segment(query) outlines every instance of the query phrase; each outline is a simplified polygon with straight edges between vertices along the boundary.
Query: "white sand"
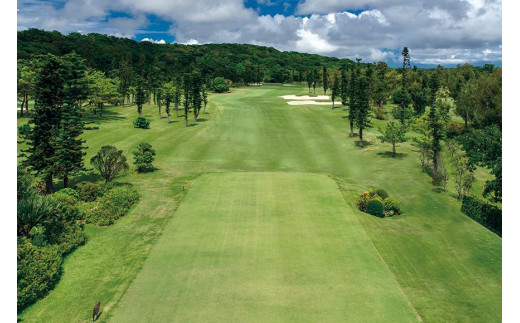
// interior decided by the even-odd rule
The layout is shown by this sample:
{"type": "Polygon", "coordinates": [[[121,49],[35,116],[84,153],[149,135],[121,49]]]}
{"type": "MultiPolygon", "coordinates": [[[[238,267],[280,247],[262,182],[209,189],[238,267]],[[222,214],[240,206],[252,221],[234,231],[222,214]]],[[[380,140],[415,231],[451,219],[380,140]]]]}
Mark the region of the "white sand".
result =
{"type": "Polygon", "coordinates": [[[280,97],[286,100],[328,100],[330,99],[329,96],[325,95],[320,95],[312,97],[308,96],[303,96],[289,95],[285,95],[280,97]]]}
{"type": "Polygon", "coordinates": [[[332,106],[332,102],[317,102],[313,100],[301,100],[299,101],[292,101],[286,102],[290,105],[327,105],[332,106]]]}

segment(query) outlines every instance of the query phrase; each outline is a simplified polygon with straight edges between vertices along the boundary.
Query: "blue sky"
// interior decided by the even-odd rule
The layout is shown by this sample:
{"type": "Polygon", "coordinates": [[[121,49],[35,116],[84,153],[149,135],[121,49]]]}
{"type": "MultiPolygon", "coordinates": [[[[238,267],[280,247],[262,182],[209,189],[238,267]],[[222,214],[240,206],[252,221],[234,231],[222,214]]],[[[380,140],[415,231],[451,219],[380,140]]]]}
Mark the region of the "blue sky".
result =
{"type": "Polygon", "coordinates": [[[63,33],[76,32],[87,33],[94,32],[126,37],[140,41],[167,43],[175,42],[189,44],[218,43],[247,43],[274,47],[280,50],[291,50],[352,59],[359,57],[368,62],[383,60],[396,67],[400,61],[399,53],[404,45],[410,48],[412,63],[418,66],[434,66],[438,64],[450,66],[467,62],[478,65],[486,63],[501,65],[502,57],[502,4],[500,0],[304,0],[297,1],[283,0],[93,0],[18,0],[18,30],[37,28],[48,30],[57,30],[63,33]]]}

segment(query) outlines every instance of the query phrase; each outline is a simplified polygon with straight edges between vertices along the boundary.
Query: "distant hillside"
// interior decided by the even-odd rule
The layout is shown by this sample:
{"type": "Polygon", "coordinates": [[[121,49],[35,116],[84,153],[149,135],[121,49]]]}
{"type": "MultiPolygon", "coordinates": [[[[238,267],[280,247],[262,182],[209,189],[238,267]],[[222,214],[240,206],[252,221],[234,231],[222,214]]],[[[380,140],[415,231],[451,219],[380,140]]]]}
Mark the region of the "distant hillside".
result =
{"type": "Polygon", "coordinates": [[[57,55],[63,55],[74,51],[85,59],[88,65],[109,74],[119,68],[121,61],[128,58],[131,62],[135,72],[143,76],[151,74],[156,76],[168,78],[173,75],[187,71],[196,67],[207,75],[216,76],[222,76],[235,82],[251,79],[253,74],[260,73],[263,81],[273,82],[302,81],[307,71],[325,66],[332,68],[346,67],[354,64],[352,60],[294,52],[283,52],[271,47],[260,46],[245,44],[217,44],[195,45],[169,44],[156,44],[149,42],[139,42],[126,38],[122,38],[100,34],[92,34],[84,35],[77,33],[64,35],[56,31],[46,31],[35,29],[30,29],[18,32],[17,50],[19,59],[31,59],[38,55],[50,53],[57,55]]]}

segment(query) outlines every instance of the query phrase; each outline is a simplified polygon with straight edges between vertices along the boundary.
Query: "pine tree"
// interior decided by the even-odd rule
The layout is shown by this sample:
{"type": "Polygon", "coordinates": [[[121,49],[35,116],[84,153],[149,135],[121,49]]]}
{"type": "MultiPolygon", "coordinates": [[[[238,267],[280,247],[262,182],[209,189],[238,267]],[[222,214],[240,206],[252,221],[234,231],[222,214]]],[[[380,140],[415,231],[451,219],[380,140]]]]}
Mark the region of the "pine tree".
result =
{"type": "Polygon", "coordinates": [[[344,111],[347,103],[347,100],[349,96],[349,86],[347,74],[345,69],[342,69],[341,72],[340,94],[342,106],[342,111],[344,111]]]}
{"type": "Polygon", "coordinates": [[[372,126],[370,120],[370,115],[369,92],[369,83],[368,79],[365,75],[361,75],[357,80],[356,89],[356,95],[357,97],[356,101],[355,116],[355,120],[356,124],[359,129],[359,139],[360,137],[359,145],[363,147],[363,130],[372,126]]]}
{"type": "Polygon", "coordinates": [[[191,79],[191,75],[187,73],[185,73],[183,77],[183,85],[184,103],[184,113],[185,125],[187,128],[188,124],[188,114],[191,107],[192,100],[191,99],[191,83],[192,83],[191,79]]]}
{"type": "Polygon", "coordinates": [[[322,71],[322,83],[324,91],[324,95],[326,95],[326,92],[328,88],[328,82],[327,69],[324,65],[322,71]]]}
{"type": "Polygon", "coordinates": [[[46,192],[50,194],[53,190],[53,177],[56,173],[55,163],[54,165],[56,148],[55,143],[55,139],[58,133],[60,123],[63,100],[64,81],[61,69],[61,60],[55,56],[50,54],[42,58],[40,70],[35,77],[35,90],[34,94],[35,102],[33,110],[32,118],[28,123],[32,125],[32,129],[28,135],[28,149],[23,151],[26,158],[23,163],[38,174],[43,176],[46,186],[46,192]]]}
{"type": "Polygon", "coordinates": [[[196,122],[202,106],[202,94],[201,96],[202,86],[201,77],[199,73],[195,71],[192,75],[191,80],[191,87],[190,91],[191,105],[193,110],[194,120],[196,122]]]}
{"type": "Polygon", "coordinates": [[[340,92],[340,82],[338,77],[337,74],[334,77],[334,78],[331,95],[332,103],[332,109],[334,109],[334,107],[335,99],[339,96],[340,92]]]}
{"type": "Polygon", "coordinates": [[[145,92],[143,87],[142,80],[140,80],[138,84],[136,89],[136,93],[135,102],[137,106],[137,110],[140,117],[142,116],[142,109],[143,105],[146,101],[145,92]]]}
{"type": "Polygon", "coordinates": [[[180,77],[177,77],[176,79],[174,95],[173,100],[174,105],[176,113],[176,118],[180,117],[179,116],[178,114],[179,108],[180,103],[181,105],[182,95],[182,88],[181,90],[182,85],[182,81],[180,77]]]}

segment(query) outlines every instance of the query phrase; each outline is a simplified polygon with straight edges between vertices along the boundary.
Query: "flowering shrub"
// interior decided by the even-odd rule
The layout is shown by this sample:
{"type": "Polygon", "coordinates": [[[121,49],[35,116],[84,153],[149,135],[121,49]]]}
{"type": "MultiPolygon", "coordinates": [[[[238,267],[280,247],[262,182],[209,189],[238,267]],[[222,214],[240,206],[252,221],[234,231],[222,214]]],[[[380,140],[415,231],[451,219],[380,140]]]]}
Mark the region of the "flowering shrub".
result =
{"type": "Polygon", "coordinates": [[[375,191],[371,188],[364,192],[358,199],[357,203],[359,210],[365,212],[382,217],[388,216],[399,215],[401,214],[401,209],[400,204],[397,200],[390,198],[384,190],[379,190],[375,191]],[[379,210],[381,205],[382,209],[382,214],[379,210]],[[379,192],[385,196],[379,196],[379,192]],[[369,211],[369,203],[371,207],[369,211]],[[376,202],[370,202],[372,201],[378,201],[376,202]],[[374,210],[377,209],[377,212],[374,210]]]}

